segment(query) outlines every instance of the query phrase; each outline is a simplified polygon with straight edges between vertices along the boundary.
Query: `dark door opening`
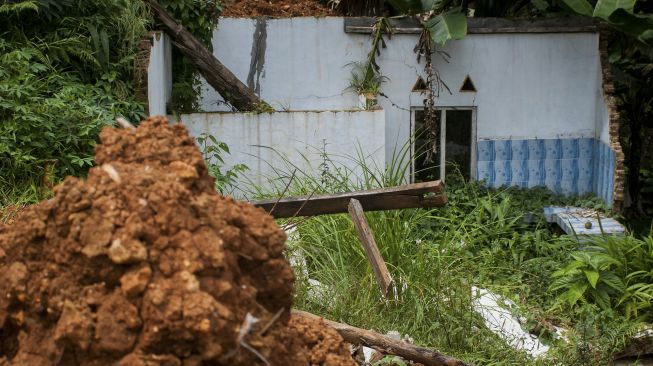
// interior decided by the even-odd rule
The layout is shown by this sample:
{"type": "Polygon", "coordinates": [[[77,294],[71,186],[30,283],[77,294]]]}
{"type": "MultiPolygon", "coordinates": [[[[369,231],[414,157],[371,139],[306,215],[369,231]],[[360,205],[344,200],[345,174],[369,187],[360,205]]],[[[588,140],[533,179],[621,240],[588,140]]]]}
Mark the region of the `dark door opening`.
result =
{"type": "Polygon", "coordinates": [[[426,150],[432,147],[427,138],[424,126],[424,110],[414,110],[414,181],[418,182],[439,179],[452,175],[459,175],[466,180],[470,180],[472,173],[474,141],[473,134],[474,109],[440,109],[436,115],[437,134],[436,138],[437,146],[433,161],[426,162],[426,150]]]}

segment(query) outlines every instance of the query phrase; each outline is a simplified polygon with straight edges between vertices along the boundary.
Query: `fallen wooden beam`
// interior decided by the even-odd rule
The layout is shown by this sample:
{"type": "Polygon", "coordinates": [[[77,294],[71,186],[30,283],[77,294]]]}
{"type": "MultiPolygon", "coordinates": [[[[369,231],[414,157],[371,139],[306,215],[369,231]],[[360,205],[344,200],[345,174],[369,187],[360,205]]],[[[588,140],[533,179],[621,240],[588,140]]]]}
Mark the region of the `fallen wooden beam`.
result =
{"type": "Polygon", "coordinates": [[[150,7],[154,15],[165,29],[166,33],[172,38],[173,43],[181,52],[197,69],[211,86],[229,103],[239,111],[248,111],[264,109],[273,109],[259,99],[253,91],[244,84],[227,68],[196,38],[180,24],[159,4],[154,0],[144,0],[150,7]]]}
{"type": "MultiPolygon", "coordinates": [[[[324,319],[326,325],[336,330],[343,338],[347,342],[356,345],[361,345],[369,347],[383,353],[402,357],[407,360],[420,363],[426,366],[470,366],[472,365],[457,359],[443,355],[435,351],[416,346],[412,344],[381,335],[375,332],[324,319]]],[[[307,312],[296,310],[292,310],[292,315],[318,321],[321,317],[307,312]]]]}
{"type": "Polygon", "coordinates": [[[361,203],[356,199],[352,198],[349,203],[348,210],[357,231],[358,235],[367,257],[371,265],[383,296],[387,296],[388,291],[393,281],[385,262],[379,250],[364,213],[361,203]]]}
{"type": "Polygon", "coordinates": [[[292,197],[287,198],[257,201],[250,202],[255,206],[260,207],[276,218],[284,218],[298,216],[311,216],[327,214],[347,213],[350,200],[355,199],[359,201],[365,211],[372,211],[417,208],[442,207],[447,204],[447,198],[444,192],[444,187],[441,181],[432,181],[387,188],[316,196],[292,197]],[[436,194],[429,196],[424,196],[428,194],[436,194]]]}

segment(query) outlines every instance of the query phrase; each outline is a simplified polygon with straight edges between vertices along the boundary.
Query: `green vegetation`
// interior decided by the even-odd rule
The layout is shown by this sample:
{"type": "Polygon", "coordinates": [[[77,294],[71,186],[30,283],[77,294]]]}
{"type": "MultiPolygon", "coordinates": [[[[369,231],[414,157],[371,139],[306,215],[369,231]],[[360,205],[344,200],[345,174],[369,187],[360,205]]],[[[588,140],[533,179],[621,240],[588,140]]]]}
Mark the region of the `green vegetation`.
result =
{"type": "MultiPolygon", "coordinates": [[[[146,37],[148,29],[153,26],[149,11],[142,1],[114,0],[90,0],[86,1],[66,0],[4,1],[0,8],[0,94],[0,192],[5,193],[0,204],[5,205],[11,202],[33,202],[47,196],[49,187],[68,175],[83,176],[92,163],[93,150],[102,127],[113,124],[116,117],[122,116],[135,123],[144,117],[144,106],[135,100],[134,81],[140,41],[146,37]]],[[[161,1],[163,5],[202,41],[209,45],[220,8],[216,0],[161,1]]],[[[199,77],[182,57],[176,57],[173,66],[175,74],[173,100],[173,109],[187,110],[196,107],[199,91],[199,77]]]]}
{"type": "Polygon", "coordinates": [[[36,182],[55,181],[67,175],[82,175],[92,163],[92,154],[99,130],[120,115],[132,120],[139,120],[143,113],[143,107],[134,101],[131,80],[136,45],[145,33],[145,9],[137,2],[118,1],[41,1],[6,2],[0,9],[4,19],[0,26],[0,129],[0,185],[3,191],[27,186],[36,187],[26,191],[40,190],[40,186],[36,182]]]}
{"type": "Polygon", "coordinates": [[[629,318],[639,318],[645,321],[653,320],[653,237],[649,236],[642,239],[631,237],[599,237],[583,243],[583,248],[570,254],[571,259],[565,267],[553,273],[555,280],[550,288],[555,291],[564,290],[558,299],[565,302],[574,308],[583,303],[594,303],[604,310],[616,309],[629,318]]]}
{"type": "Polygon", "coordinates": [[[196,138],[203,155],[204,160],[207,162],[209,175],[215,179],[215,189],[224,195],[232,194],[239,176],[250,168],[243,164],[237,164],[229,168],[225,168],[224,154],[231,154],[227,144],[217,140],[215,136],[204,133],[196,138]]]}
{"type": "MultiPolygon", "coordinates": [[[[594,197],[563,198],[542,189],[525,190],[513,188],[491,190],[478,183],[465,183],[460,178],[448,177],[447,193],[450,203],[444,208],[373,212],[366,214],[379,247],[395,281],[394,293],[387,299],[382,299],[373,274],[348,214],[284,220],[282,224],[296,229],[289,242],[289,256],[294,263],[297,275],[296,307],[339,321],[383,332],[395,330],[415,338],[415,342],[481,365],[538,365],[561,364],[589,365],[606,364],[644,324],[653,321],[651,302],[653,282],[653,237],[599,237],[587,242],[572,236],[560,236],[552,232],[539,214],[544,205],[565,204],[603,209],[602,204],[594,197]],[[518,304],[520,309],[512,309],[523,321],[523,329],[530,329],[552,348],[545,357],[533,359],[524,352],[513,349],[486,328],[481,317],[471,308],[475,298],[472,286],[491,290],[518,304]],[[565,340],[554,334],[554,325],[563,328],[565,340]],[[531,213],[535,223],[526,223],[523,218],[531,213]]],[[[361,189],[404,183],[401,165],[391,166],[389,171],[380,173],[362,163],[358,168],[368,173],[365,181],[354,183],[349,182],[350,172],[326,158],[319,175],[295,170],[288,194],[306,194],[361,189]]],[[[281,174],[287,180],[290,174],[281,174]]]]}

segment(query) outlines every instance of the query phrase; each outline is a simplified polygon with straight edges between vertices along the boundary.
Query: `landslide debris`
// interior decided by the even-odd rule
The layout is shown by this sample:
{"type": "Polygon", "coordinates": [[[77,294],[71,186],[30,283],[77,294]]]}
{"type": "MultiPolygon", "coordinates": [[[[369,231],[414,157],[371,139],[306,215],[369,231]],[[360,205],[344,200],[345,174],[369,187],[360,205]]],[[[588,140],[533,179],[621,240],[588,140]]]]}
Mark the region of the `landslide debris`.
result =
{"type": "Polygon", "coordinates": [[[193,139],[182,125],[169,126],[165,117],[151,117],[134,130],[106,128],[96,149],[95,167],[91,168],[86,179],[68,178],[55,188],[55,197],[24,210],[11,224],[0,226],[0,366],[106,365],[137,366],[264,365],[354,365],[347,346],[335,331],[318,322],[290,319],[294,278],[291,268],[283,255],[286,235],[265,212],[248,204],[218,195],[193,139]]]}
{"type": "Polygon", "coordinates": [[[276,17],[280,18],[297,17],[320,17],[334,15],[333,10],[328,6],[321,3],[317,0],[228,0],[223,4],[224,10],[220,15],[224,17],[244,18],[265,17],[276,17]]]}

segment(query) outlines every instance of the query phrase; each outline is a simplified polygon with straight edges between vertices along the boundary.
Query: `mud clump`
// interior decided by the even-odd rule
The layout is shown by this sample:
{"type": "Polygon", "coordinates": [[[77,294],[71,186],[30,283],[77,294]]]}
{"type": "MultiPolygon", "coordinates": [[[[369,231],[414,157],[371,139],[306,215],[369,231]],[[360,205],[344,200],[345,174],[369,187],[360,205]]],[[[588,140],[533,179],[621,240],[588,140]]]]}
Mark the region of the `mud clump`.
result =
{"type": "Polygon", "coordinates": [[[0,226],[0,366],[106,365],[133,366],[270,365],[354,365],[346,346],[336,332],[317,322],[290,319],[294,278],[291,268],[283,255],[286,236],[265,212],[248,204],[218,195],[199,151],[182,125],[169,126],[164,117],[152,117],[133,130],[104,129],[96,153],[96,167],[91,169],[86,179],[68,178],[56,188],[54,198],[26,209],[9,225],[0,226]]]}
{"type": "Polygon", "coordinates": [[[335,15],[330,7],[322,4],[316,0],[228,0],[223,4],[224,10],[220,16],[227,17],[244,18],[263,17],[267,16],[272,17],[284,18],[291,17],[324,16],[335,15]]]}

